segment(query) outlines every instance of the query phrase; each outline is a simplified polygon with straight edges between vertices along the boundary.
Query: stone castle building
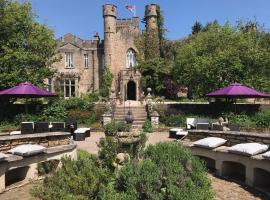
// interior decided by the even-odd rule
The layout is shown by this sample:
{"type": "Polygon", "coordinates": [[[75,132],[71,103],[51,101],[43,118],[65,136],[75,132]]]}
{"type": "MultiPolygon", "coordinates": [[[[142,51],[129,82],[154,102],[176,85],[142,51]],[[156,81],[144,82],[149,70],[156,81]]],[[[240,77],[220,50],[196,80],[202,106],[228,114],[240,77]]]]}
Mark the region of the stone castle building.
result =
{"type": "MultiPolygon", "coordinates": [[[[69,33],[62,38],[56,39],[56,45],[60,55],[61,55],[61,60],[53,65],[57,72],[55,78],[47,80],[49,87],[53,92],[60,91],[64,97],[79,96],[95,91],[98,91],[102,84],[102,75],[105,67],[109,68],[113,76],[113,80],[111,90],[115,92],[116,96],[119,98],[130,100],[139,100],[141,92],[140,83],[140,74],[136,68],[137,63],[136,58],[138,51],[135,45],[135,39],[141,34],[141,30],[139,28],[139,17],[134,17],[130,19],[117,19],[117,6],[110,4],[105,4],[103,7],[104,33],[104,40],[101,40],[97,32],[93,40],[82,40],[69,33]]],[[[145,6],[145,11],[146,31],[152,31],[153,29],[157,29],[157,5],[153,4],[145,6]]]]}

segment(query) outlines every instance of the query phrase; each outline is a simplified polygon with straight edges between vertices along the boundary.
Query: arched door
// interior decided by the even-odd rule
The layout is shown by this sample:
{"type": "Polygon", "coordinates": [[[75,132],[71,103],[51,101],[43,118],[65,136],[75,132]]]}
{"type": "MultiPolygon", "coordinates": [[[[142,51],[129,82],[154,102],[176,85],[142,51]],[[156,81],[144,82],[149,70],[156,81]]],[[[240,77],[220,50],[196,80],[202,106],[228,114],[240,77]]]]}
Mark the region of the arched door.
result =
{"type": "Polygon", "coordinates": [[[136,100],[136,83],[133,81],[129,81],[127,85],[127,100],[136,100]]]}

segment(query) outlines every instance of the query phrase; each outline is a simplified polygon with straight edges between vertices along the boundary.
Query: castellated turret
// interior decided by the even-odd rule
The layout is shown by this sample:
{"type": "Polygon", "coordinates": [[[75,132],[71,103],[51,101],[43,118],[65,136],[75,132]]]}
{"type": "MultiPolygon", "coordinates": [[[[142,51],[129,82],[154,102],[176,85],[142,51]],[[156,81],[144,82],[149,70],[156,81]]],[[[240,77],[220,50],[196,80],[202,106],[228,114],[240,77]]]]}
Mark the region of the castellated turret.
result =
{"type": "Polygon", "coordinates": [[[105,66],[111,68],[112,62],[112,58],[115,42],[116,26],[117,10],[117,6],[116,6],[112,4],[105,4],[104,6],[103,4],[103,9],[104,27],[104,62],[105,66]]]}
{"type": "Polygon", "coordinates": [[[150,31],[157,30],[158,26],[157,28],[157,5],[155,4],[150,4],[145,6],[145,15],[146,27],[146,31],[150,31]]]}

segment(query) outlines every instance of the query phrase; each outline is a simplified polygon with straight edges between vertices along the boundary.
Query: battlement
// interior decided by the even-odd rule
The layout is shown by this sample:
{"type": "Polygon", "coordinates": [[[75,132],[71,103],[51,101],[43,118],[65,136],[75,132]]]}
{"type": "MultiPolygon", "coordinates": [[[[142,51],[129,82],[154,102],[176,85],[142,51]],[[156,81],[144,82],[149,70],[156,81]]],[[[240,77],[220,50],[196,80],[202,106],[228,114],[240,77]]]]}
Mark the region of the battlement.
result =
{"type": "Polygon", "coordinates": [[[72,34],[69,33],[65,35],[64,36],[57,39],[55,41],[57,47],[60,47],[68,43],[72,44],[79,47],[80,48],[96,48],[100,47],[103,43],[103,41],[101,41],[97,33],[96,34],[93,40],[88,40],[90,39],[83,40],[80,38],[79,38],[72,34]]]}
{"type": "Polygon", "coordinates": [[[137,17],[132,17],[134,18],[122,19],[117,19],[116,24],[116,26],[117,30],[121,29],[128,28],[132,27],[137,28],[139,27],[139,18],[137,17]]]}
{"type": "Polygon", "coordinates": [[[148,4],[150,5],[146,5],[145,8],[145,18],[150,17],[156,17],[157,15],[157,9],[158,5],[156,4],[148,4]]]}
{"type": "Polygon", "coordinates": [[[106,4],[104,5],[103,6],[103,14],[104,18],[106,16],[111,16],[116,18],[117,14],[117,6],[116,6],[113,4],[106,4]]]}

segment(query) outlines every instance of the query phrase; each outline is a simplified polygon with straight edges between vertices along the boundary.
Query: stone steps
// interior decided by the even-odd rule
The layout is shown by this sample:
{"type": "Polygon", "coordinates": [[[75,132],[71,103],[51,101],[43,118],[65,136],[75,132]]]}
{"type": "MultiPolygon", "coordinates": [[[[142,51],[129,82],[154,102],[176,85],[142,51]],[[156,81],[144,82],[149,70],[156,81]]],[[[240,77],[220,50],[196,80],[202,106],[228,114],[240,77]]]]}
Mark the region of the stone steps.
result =
{"type": "Polygon", "coordinates": [[[131,111],[134,117],[134,120],[132,124],[132,128],[136,128],[141,129],[144,122],[147,118],[147,113],[144,105],[140,106],[124,107],[116,107],[114,114],[114,119],[116,122],[123,121],[126,115],[129,110],[131,111]]]}

